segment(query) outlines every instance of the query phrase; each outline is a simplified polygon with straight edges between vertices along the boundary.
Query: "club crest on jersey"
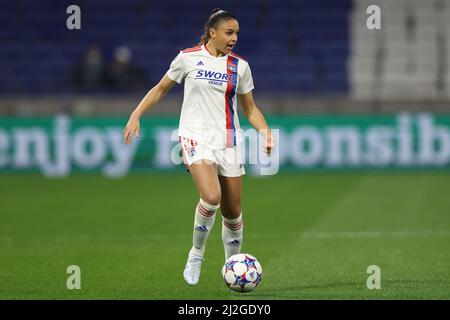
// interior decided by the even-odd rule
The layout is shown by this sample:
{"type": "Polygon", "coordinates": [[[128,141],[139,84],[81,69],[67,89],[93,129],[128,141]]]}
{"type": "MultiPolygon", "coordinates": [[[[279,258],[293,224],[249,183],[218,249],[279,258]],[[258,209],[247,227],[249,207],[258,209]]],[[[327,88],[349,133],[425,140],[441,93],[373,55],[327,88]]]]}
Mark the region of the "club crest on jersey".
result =
{"type": "Polygon", "coordinates": [[[231,62],[228,66],[228,70],[234,73],[237,73],[237,68],[236,64],[232,63],[231,62]]]}

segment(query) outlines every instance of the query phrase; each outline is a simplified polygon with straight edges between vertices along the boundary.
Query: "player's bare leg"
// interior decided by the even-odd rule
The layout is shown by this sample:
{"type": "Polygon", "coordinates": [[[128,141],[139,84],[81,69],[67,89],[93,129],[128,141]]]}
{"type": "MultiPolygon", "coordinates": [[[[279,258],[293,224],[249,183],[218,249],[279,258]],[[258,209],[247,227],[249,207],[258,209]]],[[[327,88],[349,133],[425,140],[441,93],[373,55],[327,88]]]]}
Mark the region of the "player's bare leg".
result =
{"type": "Polygon", "coordinates": [[[221,210],[223,222],[222,223],[222,239],[224,244],[225,260],[226,260],[233,255],[240,253],[243,237],[243,225],[241,205],[242,191],[242,177],[229,177],[219,176],[219,180],[222,192],[221,205],[221,210]]]}
{"type": "Polygon", "coordinates": [[[217,174],[217,169],[216,164],[205,160],[201,160],[188,167],[200,197],[199,203],[196,205],[193,237],[193,245],[189,253],[185,269],[183,273],[185,279],[188,284],[193,285],[197,284],[200,278],[201,266],[204,259],[205,244],[209,234],[214,224],[215,214],[220,205],[221,197],[221,189],[217,174]]]}

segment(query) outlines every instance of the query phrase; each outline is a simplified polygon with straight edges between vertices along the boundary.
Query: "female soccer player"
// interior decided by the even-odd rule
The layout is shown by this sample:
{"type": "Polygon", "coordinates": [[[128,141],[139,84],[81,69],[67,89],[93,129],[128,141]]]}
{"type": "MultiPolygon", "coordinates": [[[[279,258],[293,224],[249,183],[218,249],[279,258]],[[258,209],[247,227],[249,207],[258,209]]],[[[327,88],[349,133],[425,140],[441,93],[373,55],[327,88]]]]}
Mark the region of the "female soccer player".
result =
{"type": "Polygon", "coordinates": [[[269,128],[262,113],[255,103],[252,94],[254,86],[249,65],[245,60],[232,52],[238,38],[239,26],[237,19],[233,14],[215,8],[205,25],[204,32],[198,46],[181,51],[172,62],[168,71],[156,86],[151,89],[132,113],[124,131],[124,144],[132,143],[133,136],[139,137],[140,124],[139,120],[142,114],[160,101],[175,84],[184,81],[184,97],[179,126],[179,138],[183,155],[183,160],[192,177],[200,198],[195,210],[192,247],[189,252],[185,269],[183,273],[185,281],[192,286],[198,283],[205,250],[205,243],[215,220],[215,214],[220,206],[223,220],[222,235],[226,259],[240,252],[243,235],[243,225],[241,205],[242,183],[241,176],[246,173],[242,163],[241,146],[243,139],[239,124],[236,100],[236,93],[244,113],[253,127],[257,129],[265,138],[264,153],[270,155],[274,142],[269,128]]]}

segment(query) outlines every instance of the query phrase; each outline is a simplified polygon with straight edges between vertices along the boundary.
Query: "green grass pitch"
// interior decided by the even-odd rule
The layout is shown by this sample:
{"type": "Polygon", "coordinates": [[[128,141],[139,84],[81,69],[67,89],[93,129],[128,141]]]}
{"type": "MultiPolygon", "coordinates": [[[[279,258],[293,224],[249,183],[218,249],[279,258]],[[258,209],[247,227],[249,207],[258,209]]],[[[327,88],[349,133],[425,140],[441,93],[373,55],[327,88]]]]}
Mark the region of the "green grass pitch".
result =
{"type": "Polygon", "coordinates": [[[107,179],[98,175],[79,174],[63,179],[46,179],[38,175],[0,174],[0,299],[450,299],[450,171],[437,172],[358,172],[286,173],[266,178],[244,177],[243,207],[245,226],[243,250],[256,256],[262,264],[264,274],[262,284],[254,292],[241,294],[230,291],[223,283],[221,272],[224,256],[220,233],[221,225],[218,218],[207,243],[206,256],[199,285],[191,287],[184,283],[182,272],[191,243],[194,207],[198,198],[189,174],[170,173],[134,174],[118,179],[107,179]],[[81,269],[81,290],[66,289],[68,265],[78,265],[81,269]],[[366,287],[369,264],[381,267],[381,290],[370,290],[366,287]]]}

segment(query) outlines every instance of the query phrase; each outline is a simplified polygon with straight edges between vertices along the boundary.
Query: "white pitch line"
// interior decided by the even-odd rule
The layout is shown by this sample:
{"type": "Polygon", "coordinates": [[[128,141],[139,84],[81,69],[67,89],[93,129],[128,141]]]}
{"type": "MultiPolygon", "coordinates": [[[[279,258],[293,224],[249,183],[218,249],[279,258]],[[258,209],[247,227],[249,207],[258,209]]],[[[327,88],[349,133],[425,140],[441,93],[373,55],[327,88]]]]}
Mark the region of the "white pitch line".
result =
{"type": "Polygon", "coordinates": [[[184,239],[182,238],[190,239],[191,235],[190,234],[182,235],[174,233],[160,234],[148,233],[150,234],[120,235],[122,234],[86,234],[64,235],[30,235],[32,236],[24,235],[20,235],[16,236],[12,235],[8,236],[0,236],[0,242],[4,242],[21,241],[25,242],[42,241],[53,241],[57,242],[64,241],[121,241],[125,243],[129,240],[145,240],[152,241],[172,239],[184,239]]]}
{"type": "Polygon", "coordinates": [[[413,231],[399,230],[393,231],[352,231],[330,232],[316,232],[312,231],[303,233],[299,236],[305,238],[331,238],[329,239],[338,238],[372,238],[395,237],[401,238],[406,237],[450,237],[450,230],[417,230],[413,231]]]}
{"type": "MultiPolygon", "coordinates": [[[[338,239],[381,238],[391,237],[396,238],[421,237],[450,237],[450,230],[417,230],[413,231],[399,230],[393,231],[341,231],[333,232],[311,231],[304,232],[296,235],[289,232],[281,233],[277,232],[271,233],[258,233],[248,234],[246,238],[253,239],[262,238],[266,239],[275,238],[289,238],[293,236],[305,239],[338,239]]],[[[147,234],[124,235],[118,234],[89,234],[67,235],[55,235],[57,236],[46,235],[24,236],[25,235],[16,236],[12,235],[8,236],[0,236],[0,242],[4,243],[10,243],[18,241],[24,242],[45,241],[53,241],[57,242],[66,241],[117,241],[125,243],[130,240],[134,241],[138,240],[145,241],[164,241],[168,239],[177,240],[190,240],[191,235],[187,233],[186,234],[170,233],[160,234],[151,233],[147,234]]],[[[217,238],[217,235],[211,235],[211,238],[217,238]]]]}

